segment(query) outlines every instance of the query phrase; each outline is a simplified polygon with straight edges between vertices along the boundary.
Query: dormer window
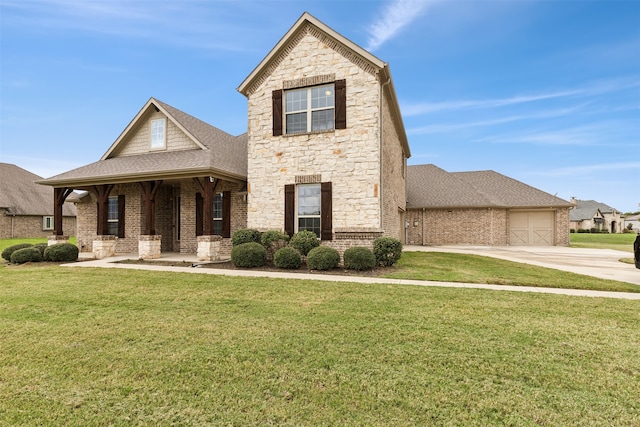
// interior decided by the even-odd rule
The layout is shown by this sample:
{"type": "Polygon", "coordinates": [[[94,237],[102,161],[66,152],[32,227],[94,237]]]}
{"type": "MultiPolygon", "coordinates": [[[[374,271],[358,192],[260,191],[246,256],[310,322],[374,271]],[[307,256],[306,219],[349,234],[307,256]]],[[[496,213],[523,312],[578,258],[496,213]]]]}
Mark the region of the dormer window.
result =
{"type": "Polygon", "coordinates": [[[151,149],[166,149],[166,119],[162,118],[160,119],[155,119],[151,120],[151,149]]]}

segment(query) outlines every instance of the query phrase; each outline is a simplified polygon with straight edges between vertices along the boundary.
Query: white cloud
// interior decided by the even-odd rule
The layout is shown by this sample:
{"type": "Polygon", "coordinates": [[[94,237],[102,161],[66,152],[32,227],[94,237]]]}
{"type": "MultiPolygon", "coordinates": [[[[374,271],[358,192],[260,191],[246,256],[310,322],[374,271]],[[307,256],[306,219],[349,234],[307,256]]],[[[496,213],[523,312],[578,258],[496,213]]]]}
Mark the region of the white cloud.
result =
{"type": "Polygon", "coordinates": [[[376,49],[385,42],[393,37],[401,30],[421,15],[428,6],[436,2],[438,0],[392,0],[386,6],[377,20],[369,26],[368,31],[370,34],[366,49],[372,51],[376,49]]]}

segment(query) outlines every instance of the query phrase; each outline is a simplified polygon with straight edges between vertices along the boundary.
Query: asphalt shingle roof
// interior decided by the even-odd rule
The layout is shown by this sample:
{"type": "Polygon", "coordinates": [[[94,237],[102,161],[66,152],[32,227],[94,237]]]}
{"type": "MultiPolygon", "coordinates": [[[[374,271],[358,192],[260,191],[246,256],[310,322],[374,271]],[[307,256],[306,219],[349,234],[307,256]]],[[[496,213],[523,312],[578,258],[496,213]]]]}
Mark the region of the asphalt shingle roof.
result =
{"type": "Polygon", "coordinates": [[[598,202],[593,200],[576,200],[575,208],[570,211],[570,221],[578,221],[587,220],[591,219],[595,217],[598,210],[602,213],[612,213],[615,209],[603,203],[598,202]]]}
{"type": "MultiPolygon", "coordinates": [[[[6,208],[11,215],[32,215],[43,216],[54,215],[54,195],[53,188],[34,183],[43,178],[15,165],[6,163],[0,163],[0,181],[2,185],[0,192],[0,208],[6,208]]],[[[76,209],[74,205],[66,202],[63,206],[63,216],[76,216],[76,209]]]]}
{"type": "Polygon", "coordinates": [[[571,207],[569,202],[494,171],[448,172],[432,164],[411,166],[407,167],[407,202],[408,208],[463,208],[486,207],[529,208],[556,207],[571,207]]]}
{"type": "Polygon", "coordinates": [[[170,119],[179,124],[199,142],[207,150],[197,149],[174,151],[151,152],[139,155],[110,157],[46,179],[42,182],[51,185],[87,185],[97,182],[106,182],[110,180],[118,180],[125,181],[129,178],[134,181],[146,178],[150,179],[165,178],[193,175],[204,176],[208,175],[232,177],[238,179],[246,179],[247,171],[247,134],[233,136],[169,105],[152,98],[150,102],[162,108],[170,119]]]}

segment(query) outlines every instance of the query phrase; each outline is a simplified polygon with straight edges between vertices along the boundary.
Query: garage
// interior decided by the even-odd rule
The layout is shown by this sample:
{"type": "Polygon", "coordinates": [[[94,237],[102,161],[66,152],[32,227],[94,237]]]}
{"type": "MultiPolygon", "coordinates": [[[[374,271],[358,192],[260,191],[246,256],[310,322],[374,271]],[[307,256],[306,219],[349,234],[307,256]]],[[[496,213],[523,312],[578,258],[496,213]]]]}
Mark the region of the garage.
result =
{"type": "Polygon", "coordinates": [[[511,211],[509,214],[509,244],[513,246],[552,246],[555,244],[554,239],[555,212],[551,211],[511,211]]]}

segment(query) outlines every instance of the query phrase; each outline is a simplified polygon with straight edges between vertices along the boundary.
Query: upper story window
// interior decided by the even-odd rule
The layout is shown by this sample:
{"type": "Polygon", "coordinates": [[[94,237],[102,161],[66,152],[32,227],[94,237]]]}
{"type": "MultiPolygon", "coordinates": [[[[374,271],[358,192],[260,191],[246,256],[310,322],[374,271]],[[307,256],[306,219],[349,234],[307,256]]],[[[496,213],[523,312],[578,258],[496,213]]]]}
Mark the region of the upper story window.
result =
{"type": "Polygon", "coordinates": [[[286,134],[308,132],[334,129],[334,123],[335,91],[334,84],[292,90],[285,92],[285,110],[286,134]]]}
{"type": "Polygon", "coordinates": [[[150,145],[152,149],[162,149],[166,148],[166,119],[161,118],[151,120],[151,145],[150,145]]]}
{"type": "Polygon", "coordinates": [[[295,134],[336,129],[346,129],[346,80],[336,80],[332,83],[284,90],[280,89],[272,92],[272,112],[273,136],[279,136],[285,134],[295,134]]]}

